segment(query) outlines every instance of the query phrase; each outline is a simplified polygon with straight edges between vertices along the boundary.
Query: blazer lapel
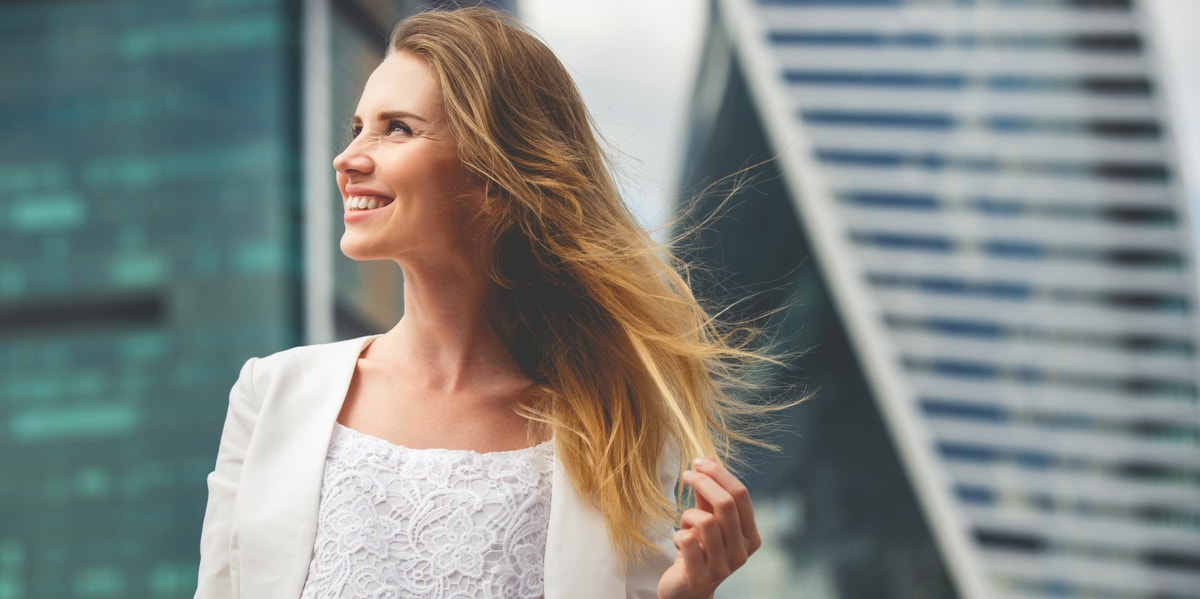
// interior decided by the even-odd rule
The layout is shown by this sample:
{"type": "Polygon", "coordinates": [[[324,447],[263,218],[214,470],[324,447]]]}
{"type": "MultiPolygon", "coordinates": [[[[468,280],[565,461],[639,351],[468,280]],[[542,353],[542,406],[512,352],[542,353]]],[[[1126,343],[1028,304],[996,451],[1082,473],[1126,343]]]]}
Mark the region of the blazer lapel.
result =
{"type": "Polygon", "coordinates": [[[255,599],[282,598],[294,599],[300,595],[312,555],[325,461],[334,426],[353,375],[358,357],[371,337],[366,337],[332,344],[302,348],[280,360],[255,389],[262,404],[241,477],[235,511],[235,530],[239,540],[242,596],[255,599]]]}

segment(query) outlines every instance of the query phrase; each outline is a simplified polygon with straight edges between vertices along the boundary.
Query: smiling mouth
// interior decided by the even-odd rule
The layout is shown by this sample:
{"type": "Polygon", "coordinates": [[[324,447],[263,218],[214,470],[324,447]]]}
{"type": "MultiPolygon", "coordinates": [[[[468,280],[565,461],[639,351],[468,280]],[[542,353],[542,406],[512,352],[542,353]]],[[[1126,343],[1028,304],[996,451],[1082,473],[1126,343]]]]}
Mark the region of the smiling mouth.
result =
{"type": "Polygon", "coordinates": [[[352,196],[348,196],[344,203],[346,211],[354,211],[371,210],[384,207],[390,204],[394,200],[380,197],[352,196]]]}

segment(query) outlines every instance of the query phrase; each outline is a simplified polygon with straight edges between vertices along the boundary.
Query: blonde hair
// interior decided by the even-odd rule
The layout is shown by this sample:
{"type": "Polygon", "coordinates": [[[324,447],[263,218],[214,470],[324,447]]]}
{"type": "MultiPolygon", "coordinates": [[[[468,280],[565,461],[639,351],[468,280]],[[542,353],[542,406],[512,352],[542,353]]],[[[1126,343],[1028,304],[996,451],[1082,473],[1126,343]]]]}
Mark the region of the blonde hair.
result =
{"type": "Polygon", "coordinates": [[[764,409],[739,399],[732,390],[747,385],[743,367],[765,359],[749,347],[747,329],[723,327],[701,307],[689,288],[685,266],[637,224],[622,200],[580,94],[563,66],[544,44],[503,13],[479,7],[419,13],[401,22],[391,34],[391,52],[409,52],[425,59],[440,82],[447,117],[465,166],[483,182],[488,194],[478,222],[483,245],[494,249],[490,275],[501,288],[499,312],[513,356],[532,378],[541,401],[522,408],[527,418],[548,425],[555,437],[557,453],[578,493],[597,502],[615,546],[627,561],[637,561],[654,547],[648,531],[667,529],[677,516],[675,503],[661,491],[657,462],[668,447],[681,472],[697,456],[730,460],[734,442],[753,442],[742,426],[743,419],[764,409]]]}

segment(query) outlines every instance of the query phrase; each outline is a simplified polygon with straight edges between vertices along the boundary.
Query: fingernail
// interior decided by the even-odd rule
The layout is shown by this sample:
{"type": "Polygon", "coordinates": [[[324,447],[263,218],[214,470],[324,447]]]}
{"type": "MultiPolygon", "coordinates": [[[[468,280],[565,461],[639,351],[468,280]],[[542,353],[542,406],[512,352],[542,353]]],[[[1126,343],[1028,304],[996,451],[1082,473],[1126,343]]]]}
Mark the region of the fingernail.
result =
{"type": "Polygon", "coordinates": [[[707,466],[713,463],[709,458],[698,458],[694,460],[694,466],[698,468],[699,467],[707,466]]]}
{"type": "Polygon", "coordinates": [[[685,478],[689,478],[695,475],[695,472],[692,470],[685,470],[682,476],[685,478]]]}

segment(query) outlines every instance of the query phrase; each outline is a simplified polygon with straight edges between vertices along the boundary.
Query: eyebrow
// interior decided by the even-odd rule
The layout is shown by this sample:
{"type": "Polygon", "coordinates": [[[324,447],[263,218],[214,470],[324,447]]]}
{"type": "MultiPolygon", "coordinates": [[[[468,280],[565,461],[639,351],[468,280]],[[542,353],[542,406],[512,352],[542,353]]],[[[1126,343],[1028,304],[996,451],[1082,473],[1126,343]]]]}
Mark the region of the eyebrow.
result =
{"type": "MultiPolygon", "coordinates": [[[[428,120],[416,114],[406,111],[387,111],[376,114],[376,120],[383,121],[398,119],[415,120],[428,124],[428,120]]],[[[362,120],[359,115],[354,115],[353,122],[361,124],[362,120]]]]}

